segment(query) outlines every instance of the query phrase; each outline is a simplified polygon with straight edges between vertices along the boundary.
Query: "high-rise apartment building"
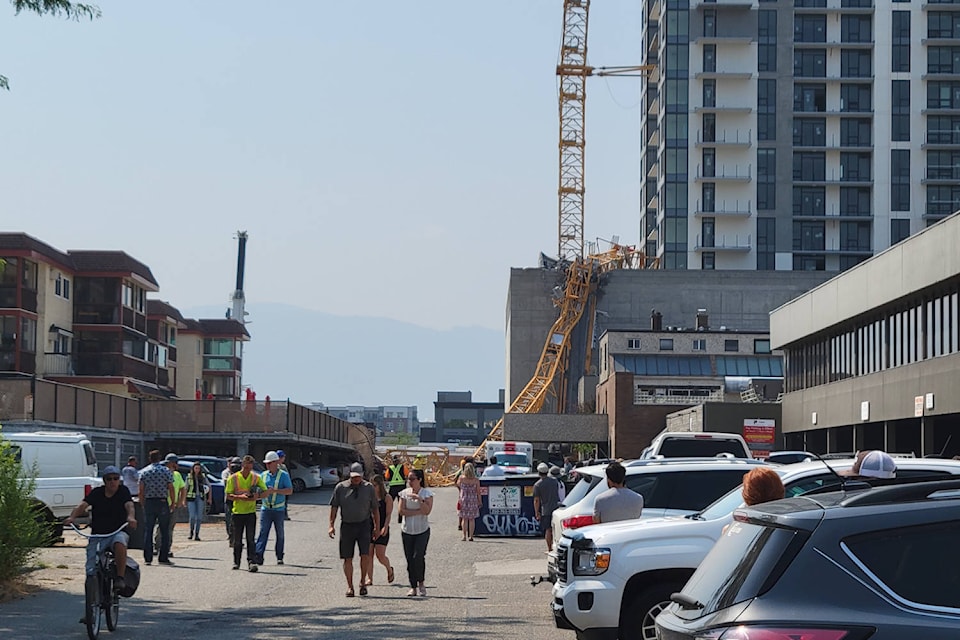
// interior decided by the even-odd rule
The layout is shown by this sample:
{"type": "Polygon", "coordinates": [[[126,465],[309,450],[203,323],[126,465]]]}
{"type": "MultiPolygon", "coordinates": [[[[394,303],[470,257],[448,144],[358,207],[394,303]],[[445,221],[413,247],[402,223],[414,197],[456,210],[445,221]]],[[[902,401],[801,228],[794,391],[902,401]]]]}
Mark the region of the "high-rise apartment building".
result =
{"type": "Polygon", "coordinates": [[[654,66],[642,88],[641,225],[648,255],[658,255],[666,269],[845,270],[960,208],[960,0],[760,0],[644,0],[643,40],[647,63],[654,66]]]}

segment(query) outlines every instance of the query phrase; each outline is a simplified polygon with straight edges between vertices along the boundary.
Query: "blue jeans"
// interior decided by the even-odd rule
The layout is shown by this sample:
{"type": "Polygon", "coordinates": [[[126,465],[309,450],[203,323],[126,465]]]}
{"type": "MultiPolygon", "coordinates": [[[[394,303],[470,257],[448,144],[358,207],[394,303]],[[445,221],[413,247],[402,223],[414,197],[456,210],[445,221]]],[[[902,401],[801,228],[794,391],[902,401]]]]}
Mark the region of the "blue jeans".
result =
{"type": "Polygon", "coordinates": [[[257,557],[262,559],[265,552],[269,537],[271,524],[272,524],[276,531],[276,542],[275,549],[277,560],[283,560],[285,537],[284,531],[285,509],[261,509],[260,530],[256,543],[256,549],[257,557]]]}
{"type": "Polygon", "coordinates": [[[205,514],[205,508],[206,502],[202,496],[189,501],[187,504],[189,515],[189,534],[195,536],[199,536],[201,524],[205,514]]]}
{"type": "Polygon", "coordinates": [[[144,511],[145,523],[143,548],[144,560],[148,563],[152,562],[154,553],[153,544],[153,528],[158,525],[160,529],[160,548],[158,552],[160,562],[167,562],[170,548],[170,508],[165,497],[155,499],[146,499],[144,503],[144,511]]]}

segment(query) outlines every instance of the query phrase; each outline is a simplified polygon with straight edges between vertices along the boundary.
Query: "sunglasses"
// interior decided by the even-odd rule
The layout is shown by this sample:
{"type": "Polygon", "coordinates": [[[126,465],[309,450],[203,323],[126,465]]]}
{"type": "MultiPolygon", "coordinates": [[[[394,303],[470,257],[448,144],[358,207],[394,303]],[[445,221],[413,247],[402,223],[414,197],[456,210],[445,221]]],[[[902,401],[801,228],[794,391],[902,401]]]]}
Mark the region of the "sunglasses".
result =
{"type": "Polygon", "coordinates": [[[120,477],[118,476],[108,476],[103,479],[106,481],[116,481],[120,480],[120,477]]]}

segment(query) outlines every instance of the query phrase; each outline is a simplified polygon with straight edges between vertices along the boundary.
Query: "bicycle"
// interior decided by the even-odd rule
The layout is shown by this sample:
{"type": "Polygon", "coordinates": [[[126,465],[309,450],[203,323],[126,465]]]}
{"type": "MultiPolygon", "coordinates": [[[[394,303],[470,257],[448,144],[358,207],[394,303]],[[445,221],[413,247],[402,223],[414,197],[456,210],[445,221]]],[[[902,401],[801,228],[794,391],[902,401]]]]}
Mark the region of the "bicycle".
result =
{"type": "Polygon", "coordinates": [[[127,522],[114,532],[106,534],[87,534],[71,522],[71,527],[80,535],[88,539],[97,539],[95,573],[85,577],[85,611],[84,620],[89,640],[97,640],[101,627],[102,620],[105,616],[108,630],[115,631],[118,623],[119,607],[119,593],[115,590],[116,567],[113,549],[100,547],[100,540],[110,538],[127,527],[127,522]]]}

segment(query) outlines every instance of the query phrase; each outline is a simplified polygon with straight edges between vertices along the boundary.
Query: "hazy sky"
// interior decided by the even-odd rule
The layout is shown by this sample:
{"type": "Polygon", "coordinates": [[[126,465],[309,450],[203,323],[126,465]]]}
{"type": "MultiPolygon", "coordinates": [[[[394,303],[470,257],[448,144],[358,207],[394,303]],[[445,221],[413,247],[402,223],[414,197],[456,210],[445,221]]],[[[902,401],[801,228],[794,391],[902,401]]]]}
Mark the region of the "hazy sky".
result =
{"type": "MultiPolygon", "coordinates": [[[[228,302],[235,280],[236,229],[248,230],[246,298],[253,303],[280,302],[336,314],[394,318],[432,328],[475,325],[502,330],[509,268],[535,266],[538,253],[557,253],[557,62],[562,20],[562,0],[516,0],[491,4],[461,0],[398,2],[304,0],[283,2],[102,0],[103,17],[91,23],[23,15],[15,17],[9,2],[0,2],[0,73],[10,78],[11,92],[0,92],[0,230],[24,231],[60,249],[121,249],[149,265],[161,286],[159,297],[181,308],[228,302]]],[[[638,80],[593,78],[588,83],[586,239],[619,237],[634,244],[638,234],[638,80]]],[[[640,0],[604,0],[591,6],[590,61],[594,66],[640,63],[640,0]]]]}

